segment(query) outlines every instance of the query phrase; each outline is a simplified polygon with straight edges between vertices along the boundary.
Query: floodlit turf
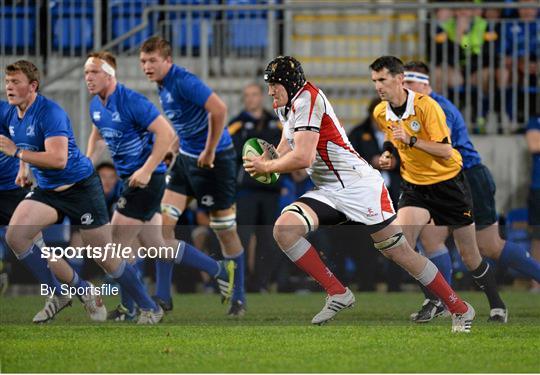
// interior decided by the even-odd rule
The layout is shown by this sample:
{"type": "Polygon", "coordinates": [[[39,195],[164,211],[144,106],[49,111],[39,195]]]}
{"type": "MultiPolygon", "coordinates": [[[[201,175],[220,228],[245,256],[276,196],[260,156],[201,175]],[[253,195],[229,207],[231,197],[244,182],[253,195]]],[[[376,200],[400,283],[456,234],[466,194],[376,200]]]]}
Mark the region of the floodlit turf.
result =
{"type": "MultiPolygon", "coordinates": [[[[409,314],[423,301],[418,293],[393,294],[357,293],[357,305],[354,309],[343,312],[330,324],[322,327],[310,326],[310,319],[323,306],[323,295],[249,295],[249,312],[241,321],[227,318],[217,296],[199,295],[180,295],[175,298],[175,308],[159,326],[138,326],[132,323],[93,324],[88,321],[79,302],[74,300],[74,306],[62,312],[53,323],[37,326],[29,323],[35,312],[42,307],[43,299],[35,297],[0,298],[0,372],[540,372],[540,296],[524,292],[502,293],[510,309],[510,321],[506,326],[486,323],[488,308],[485,299],[481,293],[462,293],[478,310],[472,334],[450,334],[450,319],[440,319],[432,324],[418,325],[407,322],[409,314]]],[[[108,306],[113,307],[117,300],[106,299],[108,306]]]]}

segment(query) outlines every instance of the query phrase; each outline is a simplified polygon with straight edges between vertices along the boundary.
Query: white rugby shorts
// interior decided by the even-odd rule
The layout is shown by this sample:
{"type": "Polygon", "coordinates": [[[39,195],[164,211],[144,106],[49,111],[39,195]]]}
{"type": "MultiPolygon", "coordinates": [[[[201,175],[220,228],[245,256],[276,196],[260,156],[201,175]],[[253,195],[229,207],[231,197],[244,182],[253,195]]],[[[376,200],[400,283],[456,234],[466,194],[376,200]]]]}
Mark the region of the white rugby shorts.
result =
{"type": "Polygon", "coordinates": [[[379,224],[395,215],[395,211],[387,189],[381,176],[374,175],[364,177],[347,187],[337,190],[331,190],[320,187],[306,193],[301,197],[311,198],[319,201],[344,214],[349,220],[367,225],[372,225],[379,224]]]}

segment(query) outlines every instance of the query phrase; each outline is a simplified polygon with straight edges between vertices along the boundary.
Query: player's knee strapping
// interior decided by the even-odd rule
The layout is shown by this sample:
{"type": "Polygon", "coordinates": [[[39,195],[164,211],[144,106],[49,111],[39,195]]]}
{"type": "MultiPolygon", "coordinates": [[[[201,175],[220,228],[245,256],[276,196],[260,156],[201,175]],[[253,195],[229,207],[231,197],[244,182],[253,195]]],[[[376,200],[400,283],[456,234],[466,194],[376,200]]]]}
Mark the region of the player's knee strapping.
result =
{"type": "Polygon", "coordinates": [[[292,213],[300,219],[305,226],[305,233],[308,233],[315,229],[315,221],[311,216],[309,212],[305,211],[302,207],[294,203],[287,206],[282,210],[281,214],[288,212],[292,213]]]}
{"type": "Polygon", "coordinates": [[[230,230],[234,229],[236,226],[236,215],[234,212],[233,214],[226,216],[221,217],[217,217],[211,216],[209,225],[211,229],[212,229],[216,232],[218,232],[230,230]]]}
{"type": "Polygon", "coordinates": [[[170,217],[176,220],[178,220],[182,214],[182,210],[179,209],[173,205],[169,204],[161,204],[161,213],[170,217]]]}
{"type": "Polygon", "coordinates": [[[399,246],[405,243],[406,239],[403,233],[401,232],[393,235],[384,240],[377,242],[374,241],[374,244],[375,248],[382,252],[386,251],[399,246]]]}

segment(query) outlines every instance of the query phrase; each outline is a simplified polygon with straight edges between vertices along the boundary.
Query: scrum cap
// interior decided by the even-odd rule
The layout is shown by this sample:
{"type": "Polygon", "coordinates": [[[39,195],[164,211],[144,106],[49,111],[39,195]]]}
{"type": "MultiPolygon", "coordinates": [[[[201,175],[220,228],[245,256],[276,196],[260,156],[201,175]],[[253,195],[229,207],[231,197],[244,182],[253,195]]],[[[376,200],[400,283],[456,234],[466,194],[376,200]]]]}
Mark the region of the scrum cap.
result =
{"type": "Polygon", "coordinates": [[[287,92],[289,100],[289,104],[294,95],[302,88],[306,81],[305,75],[300,62],[293,57],[289,56],[278,56],[268,64],[264,72],[264,80],[269,83],[278,83],[283,85],[287,92]]]}

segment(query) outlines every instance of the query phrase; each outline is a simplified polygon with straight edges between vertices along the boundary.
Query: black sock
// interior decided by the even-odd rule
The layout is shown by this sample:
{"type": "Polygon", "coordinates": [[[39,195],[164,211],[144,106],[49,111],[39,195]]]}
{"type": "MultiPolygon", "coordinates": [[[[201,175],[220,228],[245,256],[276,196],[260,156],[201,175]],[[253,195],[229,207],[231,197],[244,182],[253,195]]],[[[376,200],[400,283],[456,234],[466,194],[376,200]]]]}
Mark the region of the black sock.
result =
{"type": "Polygon", "coordinates": [[[505,309],[505,305],[500,296],[498,292],[496,283],[495,276],[492,269],[486,261],[483,259],[481,263],[476,270],[471,271],[472,276],[474,281],[486,295],[488,299],[491,309],[497,308],[501,308],[505,309]]]}
{"type": "Polygon", "coordinates": [[[426,299],[428,299],[432,301],[439,301],[439,298],[430,291],[429,292],[428,288],[423,285],[419,283],[421,289],[424,294],[426,299]]]}

